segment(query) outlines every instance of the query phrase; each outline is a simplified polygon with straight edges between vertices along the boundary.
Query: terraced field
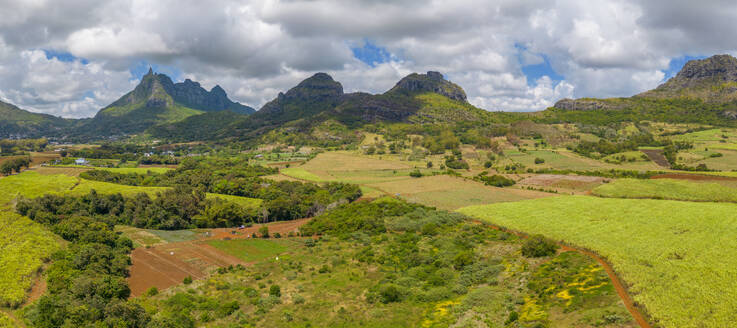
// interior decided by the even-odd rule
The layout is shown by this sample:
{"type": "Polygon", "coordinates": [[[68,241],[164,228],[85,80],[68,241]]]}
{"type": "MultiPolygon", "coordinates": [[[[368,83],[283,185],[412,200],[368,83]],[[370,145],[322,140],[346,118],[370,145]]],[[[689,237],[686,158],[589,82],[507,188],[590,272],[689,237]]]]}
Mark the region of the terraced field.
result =
{"type": "Polygon", "coordinates": [[[737,250],[737,204],[703,203],[661,200],[606,199],[583,196],[565,196],[516,202],[467,207],[458,211],[493,224],[528,233],[540,233],[569,244],[593,250],[607,259],[627,284],[634,300],[643,306],[654,322],[663,327],[728,327],[737,321],[737,315],[733,310],[737,305],[737,259],[733,255],[737,250]]]}

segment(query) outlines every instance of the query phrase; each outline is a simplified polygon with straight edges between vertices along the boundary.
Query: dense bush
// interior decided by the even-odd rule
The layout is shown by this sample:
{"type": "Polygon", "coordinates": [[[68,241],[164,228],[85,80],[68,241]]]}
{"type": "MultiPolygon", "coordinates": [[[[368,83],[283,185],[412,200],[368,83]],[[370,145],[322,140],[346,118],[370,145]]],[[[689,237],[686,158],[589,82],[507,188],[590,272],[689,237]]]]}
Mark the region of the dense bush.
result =
{"type": "Polygon", "coordinates": [[[505,187],[514,185],[516,182],[513,180],[505,177],[501,175],[494,175],[490,176],[482,175],[476,178],[487,185],[498,187],[505,187]]]}
{"type": "Polygon", "coordinates": [[[539,257],[550,256],[554,255],[559,247],[556,243],[548,239],[543,236],[538,234],[529,237],[525,242],[521,250],[523,255],[527,257],[539,257]]]}
{"type": "MultiPolygon", "coordinates": [[[[48,224],[57,224],[62,217],[78,216],[87,218],[95,217],[112,224],[122,224],[145,228],[168,230],[175,230],[199,227],[231,227],[255,221],[257,217],[256,209],[245,209],[233,203],[217,199],[205,199],[205,193],[200,190],[179,186],[159,194],[154,199],[143,192],[132,197],[124,197],[120,194],[102,195],[92,191],[88,195],[80,196],[47,195],[33,199],[21,199],[16,206],[18,212],[40,222],[48,224]]],[[[64,237],[66,231],[62,230],[57,232],[64,237]]]]}

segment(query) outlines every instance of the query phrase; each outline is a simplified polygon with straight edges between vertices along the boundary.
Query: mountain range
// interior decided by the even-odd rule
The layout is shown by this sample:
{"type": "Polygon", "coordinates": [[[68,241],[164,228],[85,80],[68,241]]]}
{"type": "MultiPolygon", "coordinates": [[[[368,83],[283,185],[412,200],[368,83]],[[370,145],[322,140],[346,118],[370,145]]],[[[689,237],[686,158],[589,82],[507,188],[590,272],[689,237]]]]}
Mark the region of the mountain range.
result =
{"type": "Polygon", "coordinates": [[[176,84],[166,75],[149,71],[134,89],[100,111],[91,119],[73,120],[28,112],[10,104],[0,102],[0,137],[31,137],[40,136],[63,137],[88,140],[143,133],[156,138],[177,140],[247,139],[271,133],[300,132],[304,135],[329,134],[341,129],[346,133],[362,125],[389,122],[402,122],[414,124],[472,122],[483,124],[521,120],[529,120],[549,123],[563,122],[603,124],[619,121],[653,120],[671,122],[695,122],[717,125],[737,125],[737,59],[728,55],[717,55],[706,59],[689,61],[678,74],[656,88],[628,98],[597,98],[563,99],[547,110],[534,113],[506,113],[485,111],[468,103],[466,94],[460,86],[447,80],[438,72],[414,73],[405,77],[385,93],[373,94],[361,92],[345,93],[342,84],[325,73],[317,73],[265,104],[259,111],[231,100],[219,85],[207,91],[198,83],[188,79],[176,84]],[[331,132],[322,131],[320,127],[330,125],[331,132]]]}

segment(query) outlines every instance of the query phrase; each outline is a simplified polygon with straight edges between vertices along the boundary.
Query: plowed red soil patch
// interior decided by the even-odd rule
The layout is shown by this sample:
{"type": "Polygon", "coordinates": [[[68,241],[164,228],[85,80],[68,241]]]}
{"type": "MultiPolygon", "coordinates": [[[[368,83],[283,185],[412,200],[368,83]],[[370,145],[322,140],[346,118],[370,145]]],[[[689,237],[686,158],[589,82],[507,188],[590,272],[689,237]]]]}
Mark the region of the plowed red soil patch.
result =
{"type": "Polygon", "coordinates": [[[194,279],[204,278],[209,270],[219,267],[244,263],[238,259],[201,242],[182,242],[167,244],[150,248],[137,248],[131,253],[132,264],[128,281],[131,289],[132,296],[139,296],[152,287],[162,290],[181,283],[188,275],[194,279]]]}
{"type": "MultiPolygon", "coordinates": [[[[128,281],[133,297],[140,296],[152,287],[163,290],[181,283],[188,276],[197,279],[206,277],[210,271],[218,267],[223,267],[240,264],[245,265],[246,263],[209,245],[204,241],[215,239],[227,239],[250,238],[253,233],[258,233],[258,229],[263,225],[256,225],[243,229],[231,228],[213,229],[209,235],[195,241],[169,243],[148,248],[135,248],[131,254],[132,264],[128,281]]],[[[285,236],[290,232],[296,232],[298,228],[309,221],[309,217],[307,219],[279,222],[268,224],[270,234],[279,233],[285,236]]]]}
{"type": "Polygon", "coordinates": [[[647,155],[650,160],[663,167],[670,167],[670,164],[664,155],[663,150],[659,149],[641,149],[640,151],[646,155],[647,155]]]}
{"type": "Polygon", "coordinates": [[[737,181],[737,178],[731,177],[711,175],[694,174],[682,173],[668,173],[664,174],[661,174],[650,177],[653,179],[677,179],[699,181],[737,181]]]}

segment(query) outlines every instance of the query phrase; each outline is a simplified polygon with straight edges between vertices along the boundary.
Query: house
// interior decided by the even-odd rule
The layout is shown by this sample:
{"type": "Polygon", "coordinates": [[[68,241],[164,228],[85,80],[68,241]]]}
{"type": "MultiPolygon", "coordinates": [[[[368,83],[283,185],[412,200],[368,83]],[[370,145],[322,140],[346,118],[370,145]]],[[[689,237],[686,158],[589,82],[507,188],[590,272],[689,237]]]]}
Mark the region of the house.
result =
{"type": "Polygon", "coordinates": [[[75,160],[75,165],[87,165],[89,162],[84,158],[79,158],[75,160]]]}

